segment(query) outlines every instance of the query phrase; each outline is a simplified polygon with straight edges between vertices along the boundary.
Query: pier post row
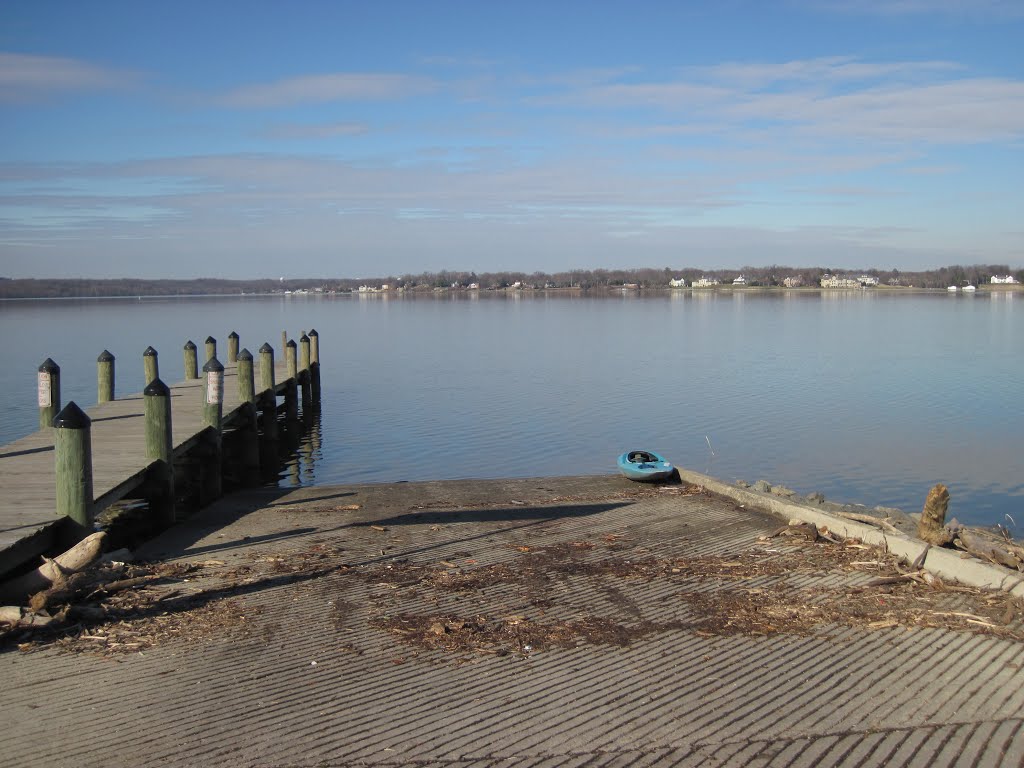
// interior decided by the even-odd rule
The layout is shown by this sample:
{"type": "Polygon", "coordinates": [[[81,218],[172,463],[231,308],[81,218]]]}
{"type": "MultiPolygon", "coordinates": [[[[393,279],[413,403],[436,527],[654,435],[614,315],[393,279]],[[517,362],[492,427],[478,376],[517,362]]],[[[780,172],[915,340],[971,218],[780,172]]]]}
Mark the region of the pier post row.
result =
{"type": "Polygon", "coordinates": [[[184,362],[184,375],[186,380],[191,380],[198,379],[199,375],[197,357],[197,346],[189,339],[184,346],[183,352],[184,362]]]}
{"type": "Polygon", "coordinates": [[[60,367],[50,358],[46,358],[38,369],[37,390],[39,413],[39,423],[40,429],[46,429],[52,426],[53,420],[60,410],[61,395],[60,390],[60,367]]]}
{"type": "Polygon", "coordinates": [[[175,519],[175,506],[171,407],[170,388],[157,377],[144,389],[146,457],[159,460],[150,467],[147,480],[150,509],[161,525],[171,525],[175,519]]]}
{"type": "Polygon", "coordinates": [[[97,357],[97,403],[112,402],[115,398],[115,356],[106,349],[97,357]]]}
{"type": "Polygon", "coordinates": [[[72,401],[53,418],[56,485],[56,511],[59,516],[65,516],[73,520],[83,534],[92,532],[94,519],[93,508],[93,486],[91,428],[91,419],[72,401]]]}
{"type": "Polygon", "coordinates": [[[144,372],[144,380],[147,385],[159,377],[158,353],[151,345],[143,352],[144,372]]]}
{"type": "Polygon", "coordinates": [[[228,336],[228,345],[227,362],[231,364],[237,361],[239,350],[239,344],[240,338],[236,331],[232,331],[228,336]]]}

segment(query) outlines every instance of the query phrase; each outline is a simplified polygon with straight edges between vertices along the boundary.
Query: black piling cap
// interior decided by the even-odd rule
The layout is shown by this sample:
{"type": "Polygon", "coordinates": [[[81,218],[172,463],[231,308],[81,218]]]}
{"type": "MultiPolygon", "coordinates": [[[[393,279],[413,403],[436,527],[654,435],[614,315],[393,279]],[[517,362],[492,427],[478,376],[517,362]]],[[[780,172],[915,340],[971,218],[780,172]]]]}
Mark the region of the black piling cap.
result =
{"type": "Polygon", "coordinates": [[[184,346],[184,349],[190,351],[195,351],[197,348],[194,342],[188,340],[184,346]]]}
{"type": "Polygon", "coordinates": [[[170,393],[169,387],[163,382],[159,378],[155,378],[144,390],[143,394],[146,396],[150,396],[169,397],[170,393]]]}
{"type": "Polygon", "coordinates": [[[308,333],[309,338],[310,337],[318,337],[318,333],[315,329],[311,329],[308,333]]]}
{"type": "Polygon", "coordinates": [[[264,343],[259,349],[259,353],[270,353],[272,354],[274,350],[272,346],[268,343],[264,343]]]}
{"type": "Polygon", "coordinates": [[[212,357],[203,367],[203,372],[224,372],[224,366],[218,361],[216,357],[212,357]]]}
{"type": "Polygon", "coordinates": [[[244,361],[253,362],[253,355],[249,352],[247,348],[243,348],[237,355],[237,360],[244,361]]]}
{"type": "Polygon", "coordinates": [[[205,341],[206,344],[216,344],[216,339],[209,335],[205,341]]]}
{"type": "Polygon", "coordinates": [[[151,345],[144,351],[143,356],[145,357],[154,356],[158,356],[158,352],[151,345]]]}
{"type": "Polygon", "coordinates": [[[104,350],[97,358],[97,362],[105,363],[106,362],[114,362],[115,358],[108,350],[104,350]]]}
{"type": "Polygon", "coordinates": [[[294,339],[290,339],[289,341],[288,339],[286,346],[290,348],[294,348],[298,346],[297,345],[294,339]]]}
{"type": "Polygon", "coordinates": [[[303,334],[300,338],[300,342],[303,343],[309,343],[310,340],[308,336],[304,333],[303,334]]]}
{"type": "Polygon", "coordinates": [[[91,421],[85,412],[80,409],[74,401],[70,401],[54,418],[51,425],[55,428],[72,429],[83,429],[91,426],[91,421]]]}
{"type": "Polygon", "coordinates": [[[236,332],[232,331],[229,335],[228,338],[238,340],[239,336],[236,332]]]}
{"type": "Polygon", "coordinates": [[[39,372],[51,373],[51,374],[60,372],[60,368],[51,358],[47,358],[38,368],[39,372]]]}

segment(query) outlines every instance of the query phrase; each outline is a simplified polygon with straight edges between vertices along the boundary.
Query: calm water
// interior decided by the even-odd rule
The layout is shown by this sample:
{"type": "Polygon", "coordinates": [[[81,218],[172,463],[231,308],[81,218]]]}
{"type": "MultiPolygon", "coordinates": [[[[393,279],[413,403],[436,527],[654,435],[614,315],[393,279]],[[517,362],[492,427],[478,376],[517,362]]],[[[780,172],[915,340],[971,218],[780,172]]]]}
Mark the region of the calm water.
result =
{"type": "Polygon", "coordinates": [[[61,365],[63,402],[95,403],[95,357],[106,347],[117,357],[118,394],[142,390],[142,351],[151,344],[159,351],[162,379],[182,379],[182,344],[215,336],[224,351],[228,332],[236,330],[253,353],[265,340],[278,348],[283,328],[293,337],[314,326],[320,334],[324,388],[320,445],[301,458],[301,483],[320,483],[611,473],[616,455],[634,447],[653,448],[685,466],[729,480],[764,478],[804,493],[821,490],[829,499],[918,510],[931,484],[945,482],[952,494],[951,514],[973,523],[1017,522],[1016,533],[1024,529],[1021,380],[1024,345],[1024,295],[895,295],[867,292],[624,295],[598,298],[535,295],[403,298],[378,296],[270,297],[21,302],[0,303],[0,320],[10,349],[0,382],[8,394],[0,419],[0,444],[36,429],[35,370],[47,355],[61,365]]]}

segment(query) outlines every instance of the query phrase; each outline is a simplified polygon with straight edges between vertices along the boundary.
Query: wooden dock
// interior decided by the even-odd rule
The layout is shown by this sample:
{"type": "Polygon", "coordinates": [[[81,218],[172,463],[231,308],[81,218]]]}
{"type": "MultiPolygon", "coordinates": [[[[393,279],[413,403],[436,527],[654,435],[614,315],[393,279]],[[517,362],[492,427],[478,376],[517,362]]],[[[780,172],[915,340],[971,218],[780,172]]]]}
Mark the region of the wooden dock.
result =
{"type": "MultiPolygon", "coordinates": [[[[0,577],[33,558],[69,544],[84,533],[59,512],[56,428],[48,427],[0,448],[0,577]]],[[[97,404],[85,410],[89,420],[92,485],[91,518],[122,499],[146,496],[146,485],[159,458],[150,458],[147,448],[146,395],[140,392],[97,404]]],[[[308,407],[307,384],[311,370],[305,353],[302,370],[297,367],[294,342],[290,342],[283,359],[274,363],[273,392],[259,383],[267,379],[260,370],[253,385],[250,378],[249,391],[255,390],[255,403],[245,397],[236,361],[224,366],[221,430],[252,428],[252,438],[276,438],[277,426],[265,424],[281,408],[291,417],[297,416],[300,390],[304,406],[308,407]]],[[[194,463],[193,456],[205,457],[210,429],[204,405],[208,384],[204,374],[169,386],[172,466],[194,463]]],[[[220,469],[214,486],[220,491],[220,469]]]]}

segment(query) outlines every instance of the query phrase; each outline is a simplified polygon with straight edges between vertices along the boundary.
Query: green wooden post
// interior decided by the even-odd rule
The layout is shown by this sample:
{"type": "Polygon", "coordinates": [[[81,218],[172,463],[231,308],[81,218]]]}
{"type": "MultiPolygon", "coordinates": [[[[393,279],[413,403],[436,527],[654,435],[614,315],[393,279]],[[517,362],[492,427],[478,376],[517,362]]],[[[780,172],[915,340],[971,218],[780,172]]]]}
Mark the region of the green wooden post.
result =
{"type": "Polygon", "coordinates": [[[97,380],[98,390],[97,403],[112,402],[115,398],[115,358],[108,350],[104,350],[97,358],[97,380]]]}
{"type": "Polygon", "coordinates": [[[197,357],[197,346],[189,339],[184,346],[184,364],[185,380],[191,380],[198,379],[199,375],[197,357]]]}
{"type": "Polygon", "coordinates": [[[310,340],[310,371],[311,393],[314,404],[319,404],[321,397],[320,371],[319,348],[319,337],[318,333],[315,329],[311,329],[308,335],[310,340]]]}
{"type": "Polygon", "coordinates": [[[287,346],[288,339],[286,330],[282,330],[281,334],[282,350],[282,354],[286,354],[287,346]]]}
{"type": "Polygon", "coordinates": [[[175,519],[175,506],[170,388],[157,377],[144,389],[146,457],[159,460],[150,467],[148,481],[149,488],[148,497],[151,511],[161,525],[171,525],[175,519]]]}
{"type": "Polygon", "coordinates": [[[40,429],[49,429],[53,424],[53,420],[61,409],[60,378],[60,368],[51,358],[47,358],[38,368],[37,390],[39,413],[39,423],[40,429]]]}
{"type": "Polygon", "coordinates": [[[205,382],[203,389],[203,423],[209,427],[204,441],[207,455],[201,469],[200,492],[200,505],[205,504],[221,496],[222,490],[222,425],[224,382],[224,368],[214,355],[203,367],[205,382]]]}
{"type": "Polygon", "coordinates": [[[253,355],[244,347],[236,356],[239,398],[244,404],[241,410],[244,418],[244,426],[238,430],[240,446],[242,473],[246,485],[257,485],[260,479],[261,451],[258,421],[257,398],[255,392],[253,355]]]}
{"type": "Polygon", "coordinates": [[[274,352],[272,346],[265,342],[260,348],[261,410],[262,415],[263,437],[266,442],[276,442],[278,438],[277,419],[277,404],[275,390],[274,352]]]}
{"type": "Polygon", "coordinates": [[[228,337],[228,355],[227,359],[229,364],[237,362],[239,350],[239,342],[240,338],[236,331],[232,331],[228,337]]]}
{"type": "Polygon", "coordinates": [[[286,355],[287,377],[285,397],[285,405],[286,419],[290,421],[297,420],[299,411],[298,398],[297,346],[295,340],[289,340],[286,345],[286,355]]]}
{"type": "Polygon", "coordinates": [[[256,402],[253,360],[253,356],[247,349],[243,348],[236,356],[239,399],[244,402],[255,404],[256,402]]]}
{"type": "Polygon", "coordinates": [[[301,395],[302,411],[304,418],[311,415],[312,396],[311,391],[310,358],[310,339],[304,332],[300,338],[300,358],[298,374],[298,383],[300,387],[301,395]]]}
{"type": "Polygon", "coordinates": [[[216,339],[209,335],[205,341],[205,356],[206,362],[216,358],[216,351],[217,344],[216,339]]]}
{"type": "Polygon", "coordinates": [[[92,461],[91,450],[91,419],[72,401],[53,418],[56,484],[56,515],[72,518],[83,536],[92,532],[94,522],[92,461]]]}
{"type": "Polygon", "coordinates": [[[159,377],[158,354],[156,350],[150,345],[143,353],[144,371],[144,380],[147,385],[159,377]]]}

